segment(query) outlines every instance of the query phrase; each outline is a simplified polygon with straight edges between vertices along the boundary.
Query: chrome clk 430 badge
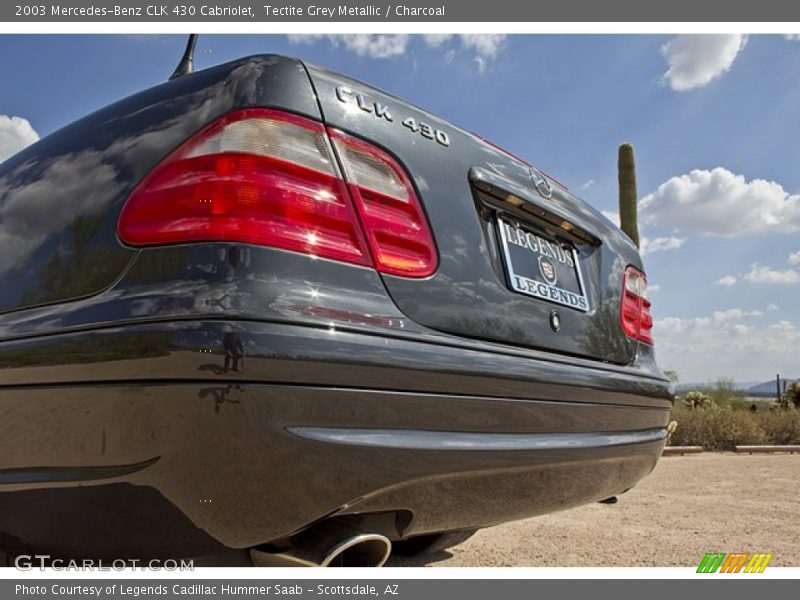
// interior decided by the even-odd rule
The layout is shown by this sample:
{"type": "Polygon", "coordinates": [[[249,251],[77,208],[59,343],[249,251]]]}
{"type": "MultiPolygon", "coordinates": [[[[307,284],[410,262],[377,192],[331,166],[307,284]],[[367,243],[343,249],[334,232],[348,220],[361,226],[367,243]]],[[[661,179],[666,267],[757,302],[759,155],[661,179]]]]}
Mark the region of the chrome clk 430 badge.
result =
{"type": "MultiPolygon", "coordinates": [[[[336,87],[335,91],[337,99],[342,103],[352,105],[360,109],[363,113],[370,114],[386,122],[391,123],[395,122],[395,118],[389,107],[381,102],[374,100],[367,95],[342,85],[336,87]]],[[[434,141],[445,148],[450,146],[450,138],[446,131],[438,129],[427,123],[412,117],[407,117],[399,120],[400,124],[413,133],[418,134],[424,138],[434,141]]]]}

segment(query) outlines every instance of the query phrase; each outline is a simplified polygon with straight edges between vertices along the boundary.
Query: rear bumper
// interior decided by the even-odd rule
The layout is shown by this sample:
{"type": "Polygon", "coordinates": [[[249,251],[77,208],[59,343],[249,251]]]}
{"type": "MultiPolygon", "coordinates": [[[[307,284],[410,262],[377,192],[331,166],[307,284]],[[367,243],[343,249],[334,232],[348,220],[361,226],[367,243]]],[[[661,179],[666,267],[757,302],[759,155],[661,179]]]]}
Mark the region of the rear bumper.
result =
{"type": "Polygon", "coordinates": [[[213,552],[217,546],[247,547],[286,536],[332,514],[397,513],[395,537],[435,531],[488,526],[600,499],[626,491],[653,468],[663,448],[670,407],[668,383],[615,369],[607,370],[359,333],[255,322],[184,322],[142,325],[38,338],[0,345],[4,386],[0,395],[0,530],[49,553],[112,556],[196,555],[213,552]]]}

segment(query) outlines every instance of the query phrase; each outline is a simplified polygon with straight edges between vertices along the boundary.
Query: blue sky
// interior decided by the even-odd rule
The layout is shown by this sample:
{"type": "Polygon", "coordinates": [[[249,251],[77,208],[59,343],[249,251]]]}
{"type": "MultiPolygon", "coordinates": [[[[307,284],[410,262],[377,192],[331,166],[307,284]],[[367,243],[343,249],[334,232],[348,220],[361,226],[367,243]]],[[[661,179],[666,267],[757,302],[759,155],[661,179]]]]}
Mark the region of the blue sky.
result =
{"type": "MultiPolygon", "coordinates": [[[[657,324],[655,345],[662,367],[678,370],[682,381],[707,381],[723,375],[746,381],[770,379],[776,372],[800,378],[800,301],[800,40],[795,36],[733,36],[569,35],[561,36],[348,36],[202,35],[196,52],[198,69],[251,53],[274,52],[292,55],[351,75],[405,98],[495,142],[552,174],[594,205],[610,214],[616,210],[616,148],[624,140],[636,147],[646,270],[655,290],[652,295],[657,324]]],[[[0,36],[0,160],[16,149],[99,107],[167,78],[182,52],[185,36],[31,36],[0,36]]]]}

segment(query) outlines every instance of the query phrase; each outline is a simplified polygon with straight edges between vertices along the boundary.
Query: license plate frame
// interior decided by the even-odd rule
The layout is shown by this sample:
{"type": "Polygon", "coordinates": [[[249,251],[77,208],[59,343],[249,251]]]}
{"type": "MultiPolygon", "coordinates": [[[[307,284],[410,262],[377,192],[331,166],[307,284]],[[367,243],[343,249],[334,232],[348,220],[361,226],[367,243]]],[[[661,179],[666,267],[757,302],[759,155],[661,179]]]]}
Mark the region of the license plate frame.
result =
{"type": "Polygon", "coordinates": [[[557,240],[532,226],[504,215],[497,215],[496,223],[501,245],[501,252],[507,276],[507,285],[511,291],[582,312],[590,312],[590,305],[582,273],[578,250],[571,243],[557,240]],[[571,272],[575,280],[564,276],[571,272]]]}

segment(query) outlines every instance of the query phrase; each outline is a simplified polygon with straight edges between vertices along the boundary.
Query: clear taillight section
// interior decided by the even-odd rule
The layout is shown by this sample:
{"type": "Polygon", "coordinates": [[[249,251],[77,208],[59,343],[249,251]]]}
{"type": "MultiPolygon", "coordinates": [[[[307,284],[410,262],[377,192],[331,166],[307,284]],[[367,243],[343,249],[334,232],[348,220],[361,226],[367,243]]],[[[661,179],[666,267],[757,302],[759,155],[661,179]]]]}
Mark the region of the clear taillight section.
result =
{"type": "Polygon", "coordinates": [[[225,116],[186,142],[162,162],[132,193],[122,210],[118,224],[119,239],[132,246],[224,241],[270,246],[364,266],[373,265],[382,272],[409,277],[425,277],[435,272],[437,255],[427,222],[406,173],[388,154],[364,142],[340,132],[327,132],[322,124],[296,115],[268,109],[245,109],[225,116]],[[346,172],[346,178],[341,176],[329,139],[333,138],[346,172]]]}
{"type": "Polygon", "coordinates": [[[653,344],[653,321],[651,313],[651,303],[647,289],[647,282],[645,274],[630,265],[624,272],[620,316],[621,327],[626,335],[638,341],[651,345],[653,344]]]}
{"type": "Polygon", "coordinates": [[[363,141],[336,130],[328,130],[343,166],[351,194],[359,213],[377,269],[384,273],[408,277],[427,277],[435,271],[437,264],[437,256],[433,239],[419,201],[411,184],[401,166],[388,154],[363,141]]]}

